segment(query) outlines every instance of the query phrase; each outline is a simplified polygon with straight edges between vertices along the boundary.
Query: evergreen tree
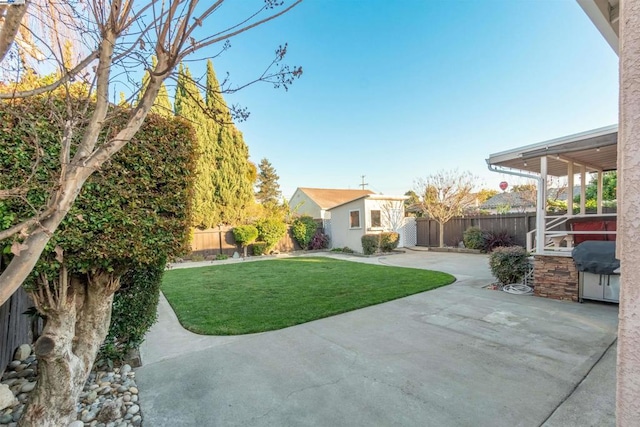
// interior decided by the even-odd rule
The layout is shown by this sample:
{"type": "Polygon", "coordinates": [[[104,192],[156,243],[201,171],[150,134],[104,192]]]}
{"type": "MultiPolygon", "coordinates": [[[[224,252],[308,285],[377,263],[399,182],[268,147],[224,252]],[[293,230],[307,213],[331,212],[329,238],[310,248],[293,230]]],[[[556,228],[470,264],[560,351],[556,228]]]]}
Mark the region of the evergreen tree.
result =
{"type": "Polygon", "coordinates": [[[180,63],[175,98],[175,114],[191,122],[195,130],[198,147],[198,154],[196,162],[196,176],[194,188],[194,197],[192,203],[192,226],[200,228],[212,228],[221,222],[219,210],[214,201],[214,195],[215,187],[211,178],[216,169],[216,142],[210,138],[208,121],[204,111],[204,101],[200,92],[188,69],[180,63]]]}
{"type": "Polygon", "coordinates": [[[257,191],[255,196],[258,202],[265,204],[276,205],[281,197],[280,187],[278,182],[279,178],[274,167],[272,165],[267,158],[263,158],[259,165],[259,172],[257,178],[257,191]]]}
{"type": "MultiPolygon", "coordinates": [[[[170,102],[166,86],[162,83],[158,94],[150,111],[158,114],[168,118],[173,117],[173,109],[170,102]]],[[[149,77],[148,71],[146,71],[143,77],[142,86],[141,90],[139,92],[139,97],[144,91],[144,89],[148,83],[149,77]]],[[[156,57],[152,57],[152,66],[155,67],[157,63],[156,57]]]]}
{"type": "Polygon", "coordinates": [[[209,59],[207,63],[206,102],[208,116],[207,121],[210,138],[216,142],[215,167],[211,174],[212,184],[214,188],[213,199],[218,209],[218,215],[223,223],[230,224],[236,224],[241,222],[245,219],[247,210],[253,202],[253,185],[256,176],[255,167],[249,160],[249,152],[241,132],[234,126],[229,109],[221,94],[221,89],[214,70],[212,63],[209,59]]]}

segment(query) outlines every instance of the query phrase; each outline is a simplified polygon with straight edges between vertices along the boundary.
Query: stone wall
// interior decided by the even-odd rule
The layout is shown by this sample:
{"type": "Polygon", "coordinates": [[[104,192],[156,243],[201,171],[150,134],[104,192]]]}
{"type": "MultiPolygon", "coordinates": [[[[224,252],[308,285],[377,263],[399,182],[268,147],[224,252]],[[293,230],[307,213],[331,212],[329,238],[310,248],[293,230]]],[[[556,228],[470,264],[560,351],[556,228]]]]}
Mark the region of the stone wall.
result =
{"type": "Polygon", "coordinates": [[[577,302],[579,293],[578,284],[578,273],[572,257],[536,255],[534,259],[534,295],[547,298],[571,301],[577,302]]]}

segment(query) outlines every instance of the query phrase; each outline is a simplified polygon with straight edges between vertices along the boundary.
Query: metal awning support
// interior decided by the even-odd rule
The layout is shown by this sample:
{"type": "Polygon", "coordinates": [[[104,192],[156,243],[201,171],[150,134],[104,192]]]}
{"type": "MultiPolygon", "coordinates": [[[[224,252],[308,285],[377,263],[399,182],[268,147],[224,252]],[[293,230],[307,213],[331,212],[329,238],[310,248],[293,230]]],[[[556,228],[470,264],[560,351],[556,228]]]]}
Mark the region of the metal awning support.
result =
{"type": "Polygon", "coordinates": [[[547,178],[546,167],[546,157],[541,158],[541,166],[544,165],[544,173],[540,175],[527,174],[504,168],[501,169],[487,162],[488,169],[493,172],[501,173],[536,180],[537,182],[537,199],[536,234],[536,252],[541,254],[544,250],[544,240],[546,207],[546,182],[547,178]]]}
{"type": "Polygon", "coordinates": [[[567,166],[567,177],[568,181],[567,200],[567,216],[573,216],[573,199],[574,177],[574,166],[573,162],[569,162],[567,166]]]}

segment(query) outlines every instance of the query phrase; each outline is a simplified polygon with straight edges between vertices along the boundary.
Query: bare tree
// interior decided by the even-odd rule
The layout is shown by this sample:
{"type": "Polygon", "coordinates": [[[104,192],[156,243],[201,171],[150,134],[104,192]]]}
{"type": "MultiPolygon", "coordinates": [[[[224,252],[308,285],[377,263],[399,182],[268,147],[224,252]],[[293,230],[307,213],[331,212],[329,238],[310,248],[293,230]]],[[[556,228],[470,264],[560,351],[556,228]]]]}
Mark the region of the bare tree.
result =
{"type": "Polygon", "coordinates": [[[405,218],[404,211],[404,199],[400,200],[385,200],[381,205],[381,217],[384,228],[393,231],[398,232],[404,223],[405,218]]]}
{"type": "Polygon", "coordinates": [[[441,171],[416,181],[416,192],[421,195],[421,207],[424,213],[438,222],[439,226],[439,246],[444,248],[444,226],[450,219],[463,213],[466,208],[473,204],[473,198],[472,191],[477,178],[469,172],[460,172],[456,170],[450,171],[441,171]]]}
{"type": "MultiPolygon", "coordinates": [[[[67,100],[67,116],[59,118],[61,133],[60,173],[44,205],[33,207],[33,216],[0,231],[0,240],[13,239],[13,257],[0,276],[0,306],[14,293],[32,271],[45,247],[73,204],[87,179],[130,141],[143,124],[164,82],[172,76],[177,65],[184,59],[212,45],[219,45],[221,51],[228,48],[228,39],[277,18],[299,4],[302,0],[264,0],[253,14],[234,22],[225,21],[225,1],[176,0],[169,2],[157,0],[100,0],[68,1],[68,6],[57,9],[53,20],[43,21],[38,11],[62,2],[34,0],[21,7],[11,6],[1,7],[0,54],[3,75],[15,71],[14,83],[1,85],[0,99],[10,103],[22,98],[56,92],[59,97],[67,100]],[[55,77],[33,87],[22,87],[19,81],[29,70],[24,50],[36,47],[55,68],[55,77]],[[110,96],[115,84],[128,84],[132,93],[130,100],[137,100],[124,125],[116,126],[111,120],[114,111],[110,96]],[[72,82],[86,82],[85,104],[79,102],[72,82]],[[144,69],[149,73],[144,85],[134,83],[135,78],[128,73],[144,69]],[[74,40],[79,44],[71,55],[67,40],[74,40]],[[207,21],[212,21],[205,32],[201,29],[207,21]],[[223,28],[214,29],[221,22],[228,22],[223,28]],[[20,36],[29,43],[18,43],[20,36]],[[48,35],[43,37],[43,27],[48,35]]],[[[63,269],[59,277],[42,284],[33,293],[36,305],[46,311],[48,322],[36,345],[41,379],[20,425],[67,425],[75,416],[75,403],[90,370],[109,323],[113,293],[119,288],[119,276],[101,271],[87,273],[87,282],[78,279],[63,269]]],[[[286,88],[303,70],[299,67],[290,68],[280,64],[287,50],[285,45],[277,49],[274,62],[254,81],[266,81],[286,88]]],[[[0,200],[21,196],[27,184],[12,188],[1,188],[0,200]]],[[[37,146],[37,135],[34,140],[23,143],[37,146]]],[[[239,89],[227,85],[226,90],[239,89]]]]}

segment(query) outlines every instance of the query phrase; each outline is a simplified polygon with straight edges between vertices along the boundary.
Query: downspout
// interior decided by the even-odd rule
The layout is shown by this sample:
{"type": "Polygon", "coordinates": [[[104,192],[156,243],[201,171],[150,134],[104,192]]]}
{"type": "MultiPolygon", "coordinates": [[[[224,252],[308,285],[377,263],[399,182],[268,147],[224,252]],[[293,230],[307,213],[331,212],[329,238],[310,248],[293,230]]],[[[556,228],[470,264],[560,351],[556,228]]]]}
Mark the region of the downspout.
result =
{"type": "Polygon", "coordinates": [[[537,181],[537,204],[536,227],[536,253],[541,254],[544,250],[544,230],[546,225],[545,222],[545,213],[544,209],[545,203],[544,197],[546,191],[542,191],[546,184],[544,178],[540,176],[509,170],[500,169],[489,163],[488,158],[486,161],[489,170],[493,172],[502,173],[535,180],[537,181]]]}

